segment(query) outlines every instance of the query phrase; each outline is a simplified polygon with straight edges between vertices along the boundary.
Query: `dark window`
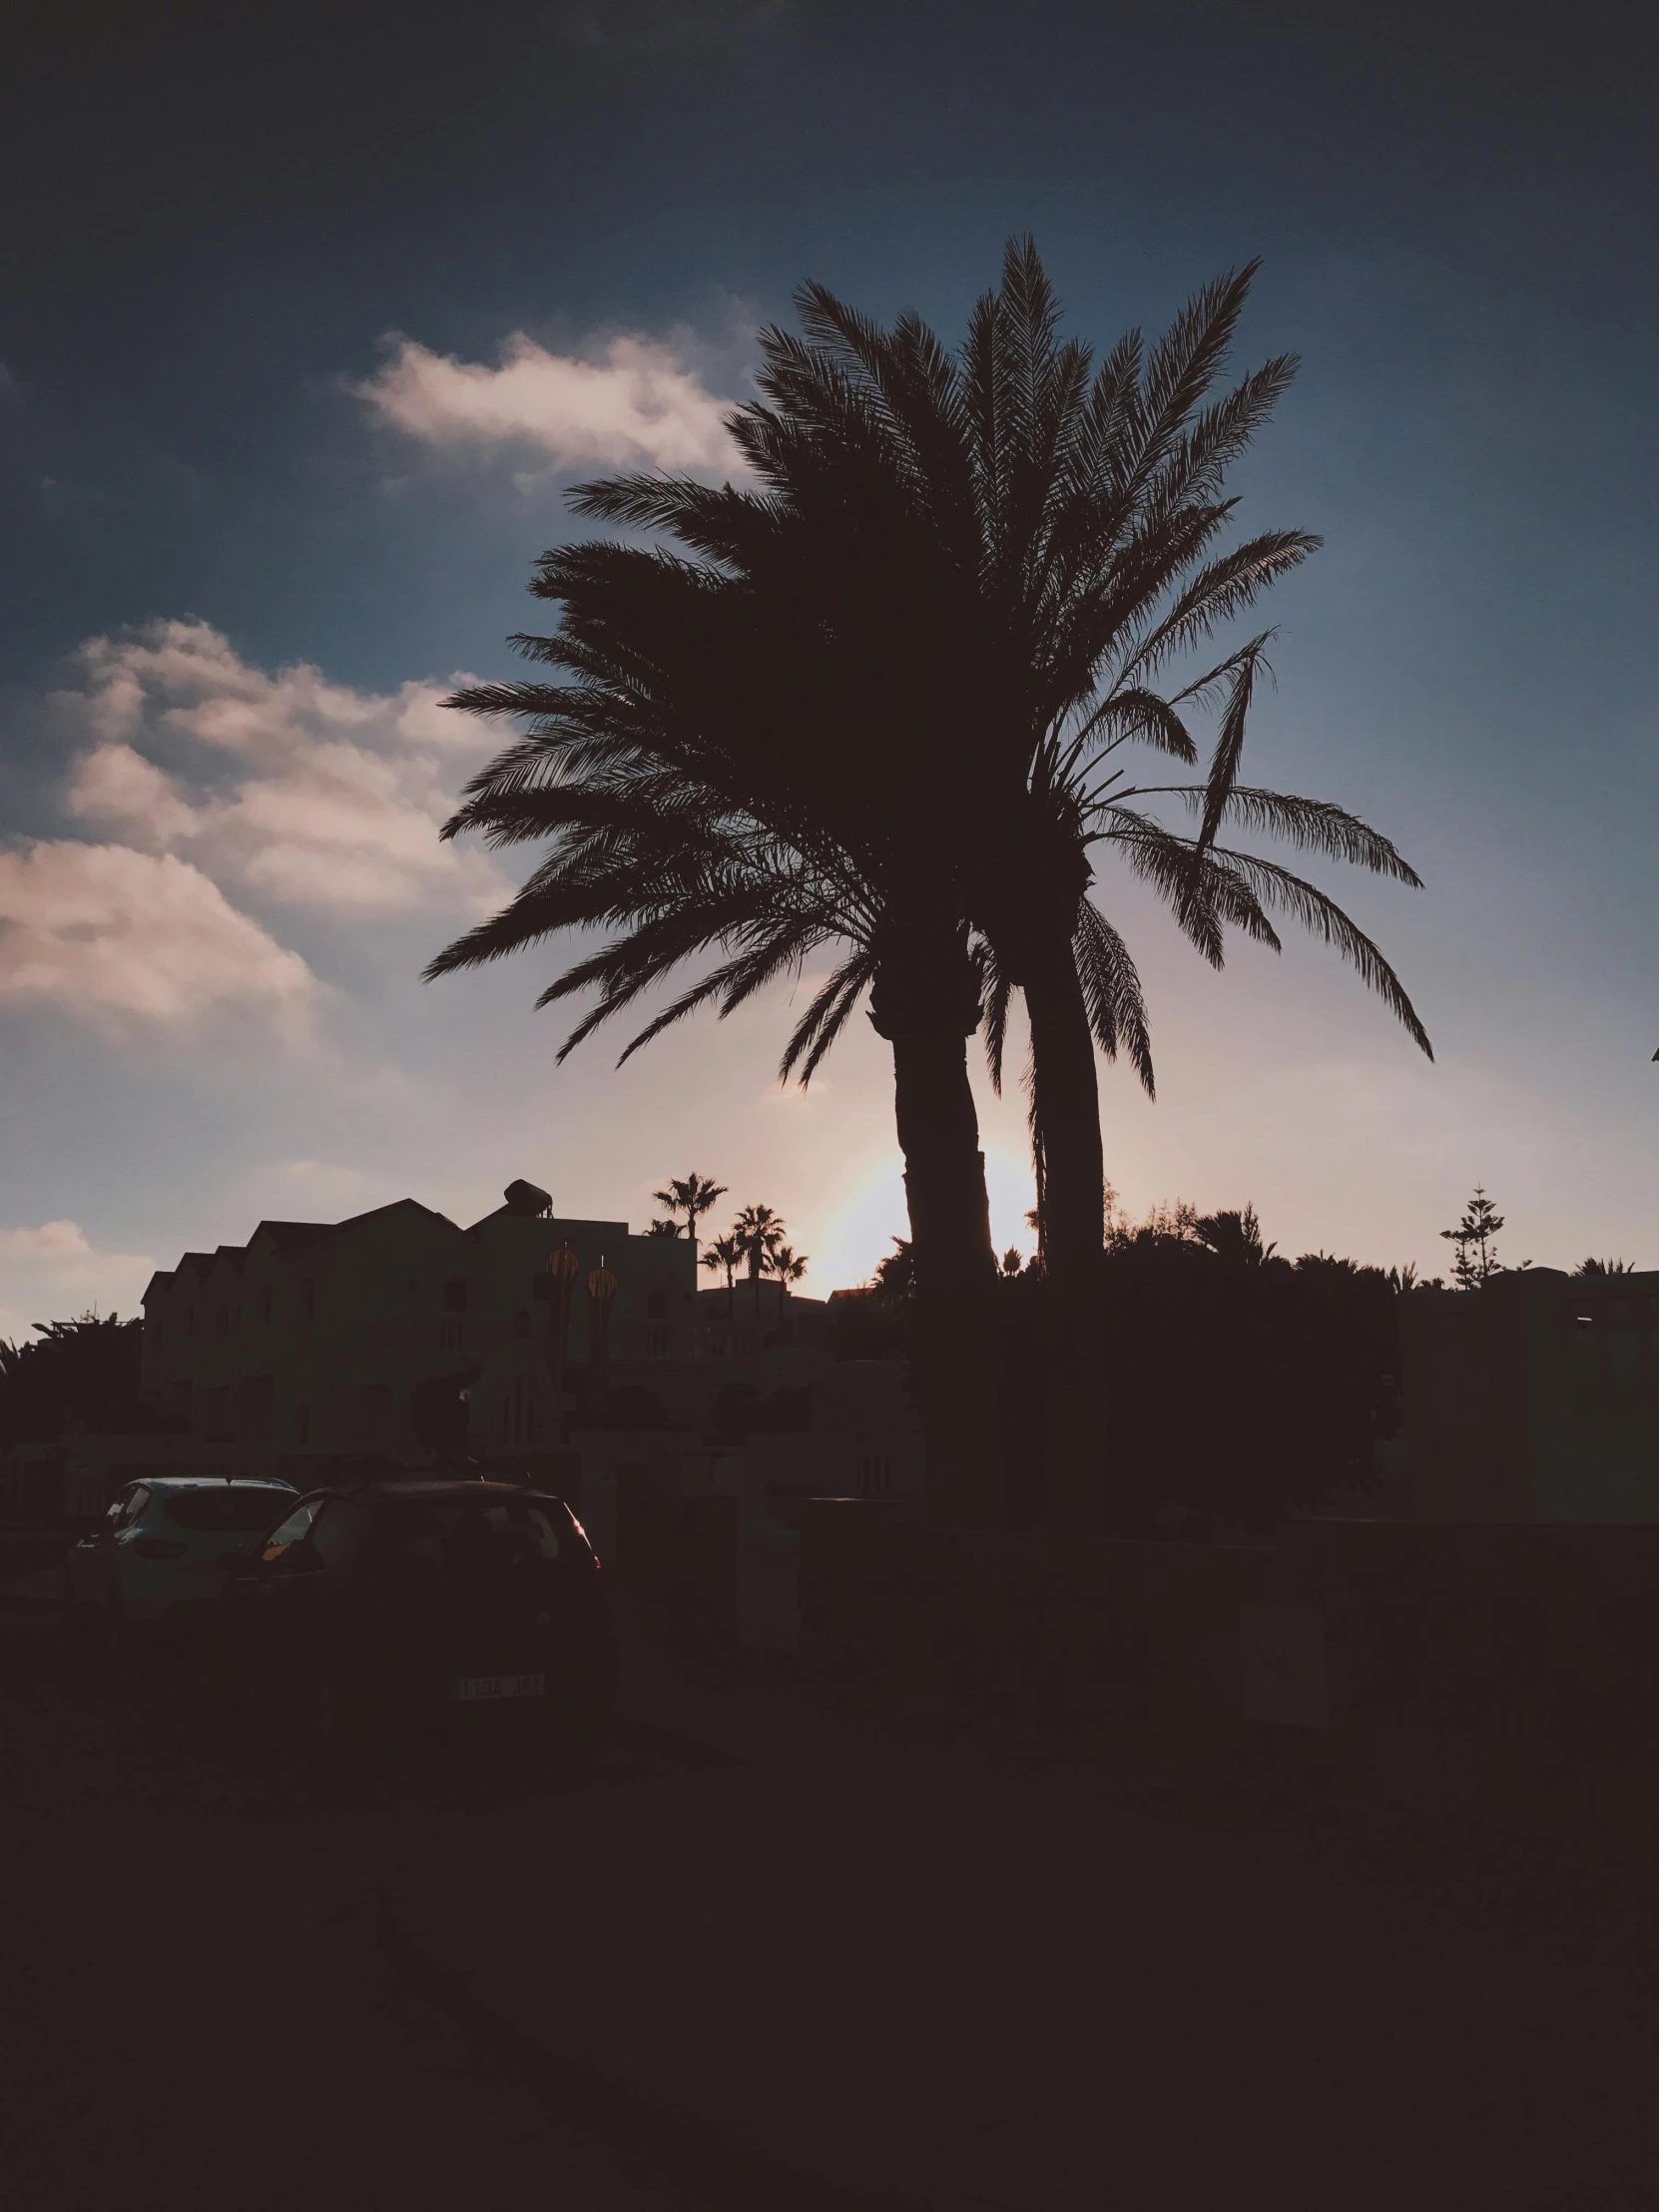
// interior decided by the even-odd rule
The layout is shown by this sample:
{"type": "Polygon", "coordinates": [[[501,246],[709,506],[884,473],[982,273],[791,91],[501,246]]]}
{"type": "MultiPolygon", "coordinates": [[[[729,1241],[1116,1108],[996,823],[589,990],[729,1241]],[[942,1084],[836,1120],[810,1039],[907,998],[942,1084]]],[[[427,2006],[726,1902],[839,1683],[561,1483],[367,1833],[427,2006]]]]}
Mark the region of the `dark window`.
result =
{"type": "Polygon", "coordinates": [[[858,1494],[865,1495],[890,1495],[892,1486],[892,1462],[889,1455],[876,1453],[860,1455],[857,1472],[858,1494]]]}
{"type": "Polygon", "coordinates": [[[259,1323],[268,1324],[272,1320],[273,1298],[272,1288],[269,1284],[260,1287],[257,1300],[257,1312],[259,1323]]]}
{"type": "Polygon", "coordinates": [[[266,1530],[282,1507],[289,1493],[273,1488],[228,1484],[163,1493],[165,1517],[173,1524],[192,1531],[245,1532],[266,1530]]]}
{"type": "Polygon", "coordinates": [[[655,1359],[667,1357],[669,1346],[669,1333],[667,1328],[661,1325],[648,1327],[646,1334],[646,1357],[655,1359]]]}
{"type": "Polygon", "coordinates": [[[348,1565],[355,1556],[367,1522],[366,1511],[353,1500],[337,1497],[329,1499],[311,1530],[310,1545],[324,1569],[337,1569],[348,1565]]]}
{"type": "Polygon", "coordinates": [[[466,1501],[397,1505],[383,1510],[375,1524],[372,1549],[376,1563],[458,1570],[481,1565],[513,1565],[555,1560],[560,1556],[560,1535],[553,1507],[536,1502],[514,1500],[486,1505],[466,1501]]]}
{"type": "Polygon", "coordinates": [[[670,1313],[670,1301],[665,1293],[659,1291],[651,1293],[647,1302],[646,1313],[648,1321],[667,1321],[670,1313]]]}
{"type": "Polygon", "coordinates": [[[137,1484],[112,1508],[111,1517],[112,1526],[117,1529],[128,1527],[139,1519],[150,1499],[151,1491],[147,1485],[137,1484]]]}
{"type": "Polygon", "coordinates": [[[309,1323],[314,1320],[316,1307],[316,1287],[313,1279],[304,1279],[300,1287],[300,1310],[302,1322],[309,1323]]]}
{"type": "Polygon", "coordinates": [[[441,1297],[442,1310],[446,1313],[465,1313],[468,1307],[468,1286],[463,1278],[450,1278],[443,1286],[441,1297]]]}

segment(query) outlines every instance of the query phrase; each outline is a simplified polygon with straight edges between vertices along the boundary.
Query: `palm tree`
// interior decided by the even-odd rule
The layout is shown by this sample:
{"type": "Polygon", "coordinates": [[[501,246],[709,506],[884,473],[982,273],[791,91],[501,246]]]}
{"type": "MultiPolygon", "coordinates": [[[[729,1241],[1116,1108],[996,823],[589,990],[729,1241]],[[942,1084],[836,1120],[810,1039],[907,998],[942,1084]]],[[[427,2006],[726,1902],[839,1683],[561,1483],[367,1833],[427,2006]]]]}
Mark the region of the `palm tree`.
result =
{"type": "Polygon", "coordinates": [[[713,1240],[701,1257],[700,1263],[705,1270],[712,1273],[724,1272],[728,1297],[728,1322],[732,1321],[734,1314],[735,1280],[737,1270],[744,1260],[744,1249],[735,1234],[713,1240]]]}
{"type": "Polygon", "coordinates": [[[655,1201],[665,1207],[671,1219],[681,1213],[687,1216],[686,1234],[695,1246],[698,1221],[726,1191],[726,1187],[714,1184],[712,1180],[694,1172],[685,1178],[672,1180],[667,1187],[652,1193],[655,1201]]]}
{"type": "Polygon", "coordinates": [[[768,332],[769,453],[781,468],[802,423],[824,448],[859,456],[873,440],[902,491],[909,557],[932,570],[940,600],[928,635],[911,632],[911,652],[930,668],[976,804],[947,822],[961,841],[960,901],[987,946],[993,1052],[1010,990],[1022,992],[1032,1035],[1034,1133],[1041,1149],[1046,1199],[1045,1260],[1052,1274],[1095,1269],[1105,1193],[1093,1043],[1127,1051],[1150,1090],[1153,1076],[1138,981],[1127,948],[1087,896],[1099,845],[1111,845],[1166,897],[1190,938],[1219,965],[1227,924],[1277,946],[1271,912],[1286,912],[1338,945],[1426,1051],[1428,1042],[1394,974],[1372,941],[1317,887],[1274,862],[1217,843],[1228,820],[1411,884],[1417,879],[1388,842],[1341,808],[1239,784],[1245,725],[1269,637],[1252,637],[1166,697],[1156,679],[1318,547],[1307,532],[1273,531],[1215,550],[1235,507],[1221,481],[1295,375],[1294,357],[1276,357],[1211,402],[1257,264],[1215,280],[1191,301],[1150,356],[1131,332],[1092,374],[1088,349],[1058,336],[1059,305],[1030,240],[1008,246],[1000,289],[980,299],[957,357],[912,315],[884,331],[819,285],[799,294],[807,341],[768,332]],[[1132,741],[1191,764],[1199,757],[1183,708],[1217,707],[1217,741],[1202,783],[1125,786],[1116,755],[1132,741]],[[1197,833],[1181,837],[1136,803],[1168,796],[1196,810],[1197,833]]]}
{"type": "MultiPolygon", "coordinates": [[[[552,837],[556,848],[508,908],[439,955],[431,973],[492,958],[563,928],[606,923],[624,932],[556,980],[543,999],[600,990],[566,1049],[690,957],[717,947],[722,960],[654,1017],[634,1045],[711,1000],[725,1012],[834,939],[846,949],[792,1036],[784,1065],[807,1080],[865,994],[894,1055],[895,1098],[923,1315],[956,1323],[954,1378],[967,1404],[985,1353],[969,1322],[995,1271],[964,1046],[982,1011],[997,1066],[1011,993],[1022,994],[1032,1035],[1032,1119],[1044,1266],[1065,1315],[1072,1411],[1099,1431],[1085,1344],[1105,1199],[1095,1049],[1125,1051],[1150,1090],[1151,1058],[1139,981],[1127,947],[1088,896],[1097,847],[1113,847],[1166,897],[1187,934],[1219,964],[1227,924],[1276,945],[1270,909],[1286,910],[1338,944],[1425,1044],[1403,992],[1376,946],[1316,887],[1282,866],[1217,842],[1229,819],[1414,882],[1393,848],[1341,809],[1239,785],[1245,722],[1267,641],[1256,637],[1166,696],[1161,674],[1304,558],[1318,540],[1277,531],[1216,551],[1233,509],[1220,483],[1295,371],[1282,357],[1209,403],[1255,265],[1204,289],[1149,355],[1132,333],[1091,376],[1086,348],[1059,342],[1052,291],[1030,243],[1009,247],[999,290],[981,299],[956,357],[912,314],[885,333],[817,285],[798,295],[806,334],[763,333],[762,399],[730,420],[758,490],[641,476],[588,485],[572,495],[579,513],[669,533],[684,553],[608,543],[561,548],[543,557],[533,589],[564,604],[560,634],[517,642],[570,683],[481,687],[453,704],[531,720],[528,734],[477,778],[448,832],[480,828],[496,844],[552,837]],[[1195,763],[1186,715],[1212,704],[1218,737],[1201,784],[1125,787],[1114,756],[1132,740],[1195,763]],[[1196,832],[1178,835],[1147,802],[1196,807],[1196,832]]],[[[1058,1458],[1086,1473],[1088,1453],[1060,1421],[1058,1458]]],[[[921,1364],[948,1365],[937,1339],[921,1364]]]]}
{"type": "Polygon", "coordinates": [[[753,1286],[757,1321],[760,1315],[760,1286],[763,1275],[768,1272],[772,1258],[781,1245],[785,1232],[785,1225],[781,1216],[767,1205],[749,1205],[740,1211],[733,1232],[747,1260],[749,1278],[753,1286]]]}
{"type": "Polygon", "coordinates": [[[767,1264],[768,1271],[782,1286],[787,1298],[789,1285],[803,1279],[808,1271],[810,1256],[798,1255],[787,1245],[780,1244],[769,1252],[767,1264]]]}

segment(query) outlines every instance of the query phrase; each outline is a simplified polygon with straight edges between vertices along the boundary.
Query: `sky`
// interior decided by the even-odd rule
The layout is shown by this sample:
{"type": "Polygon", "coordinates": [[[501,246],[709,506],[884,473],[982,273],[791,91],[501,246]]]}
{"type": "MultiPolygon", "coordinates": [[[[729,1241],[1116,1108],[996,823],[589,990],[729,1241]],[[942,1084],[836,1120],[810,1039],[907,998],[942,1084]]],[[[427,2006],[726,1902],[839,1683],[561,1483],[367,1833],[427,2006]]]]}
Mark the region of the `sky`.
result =
{"type": "MultiPolygon", "coordinates": [[[[70,4],[26,16],[1,116],[0,533],[0,1337],[87,1306],[131,1311],[152,1267],[249,1234],[262,1216],[331,1219],[408,1194],[468,1222],[526,1175],[566,1214],[647,1224],[660,1183],[695,1168],[747,1201],[780,1209],[817,1294],[863,1279],[905,1224],[884,1048],[857,1023],[805,1096],[776,1082],[790,993],[673,1032],[617,1071],[603,1034],[556,1067],[561,1015],[532,1005],[574,946],[423,986],[425,959],[512,888],[500,859],[435,832],[493,738],[440,705],[458,678],[515,674],[506,636],[552,614],[524,596],[535,555],[578,533],[562,488],[615,465],[726,474],[725,409],[749,393],[756,334],[812,276],[884,318],[913,305],[953,342],[1012,234],[1034,234],[1078,333],[1102,351],[1132,324],[1155,332],[1216,272],[1262,256],[1237,362],[1297,351],[1301,375],[1235,481],[1244,526],[1317,530],[1325,549],[1273,596],[1275,684],[1253,713],[1249,779],[1349,805],[1396,840],[1422,890],[1317,870],[1394,960],[1435,1043],[1432,1065],[1326,947],[1237,948],[1213,975],[1136,888],[1107,871],[1096,890],[1140,960],[1152,1016],[1158,1099],[1103,1068],[1105,1158],[1122,1207],[1255,1205],[1278,1246],[1443,1269],[1439,1236],[1479,1182],[1507,1217],[1502,1258],[1569,1267],[1590,1251],[1659,1266],[1659,951],[1650,857],[1659,826],[1654,230],[1649,34],[1636,10],[1582,5],[1541,26],[1498,9],[1020,5],[735,0],[119,10],[70,4]]],[[[996,1236],[1030,1249],[1022,1102],[978,1082],[996,1236]]]]}

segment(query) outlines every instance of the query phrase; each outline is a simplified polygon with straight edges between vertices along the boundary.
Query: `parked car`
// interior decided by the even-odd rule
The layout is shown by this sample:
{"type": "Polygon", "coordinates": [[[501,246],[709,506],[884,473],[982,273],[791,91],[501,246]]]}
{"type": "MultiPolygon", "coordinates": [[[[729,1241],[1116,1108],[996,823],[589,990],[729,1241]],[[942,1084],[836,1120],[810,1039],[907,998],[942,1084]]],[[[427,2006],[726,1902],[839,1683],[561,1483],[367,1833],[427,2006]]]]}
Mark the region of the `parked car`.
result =
{"type": "Polygon", "coordinates": [[[228,1582],[223,1600],[230,1653],[261,1712],[281,1721],[317,1752],[357,1739],[434,1726],[466,1735],[589,1739],[608,1719],[615,1695],[616,1653],[598,1560],[575,1516],[558,1496],[503,1481],[375,1479],[309,1493],[271,1529],[257,1555],[228,1582]]]}
{"type": "Polygon", "coordinates": [[[274,1477],[212,1479],[200,1476],[155,1476],[127,1483],[100,1523],[71,1548],[66,1561],[63,1594],[66,1626],[119,1634],[129,1629],[184,1625],[193,1619],[206,1621],[223,1590],[227,1566],[257,1556],[264,1534],[297,1493],[292,1485],[274,1477]]]}

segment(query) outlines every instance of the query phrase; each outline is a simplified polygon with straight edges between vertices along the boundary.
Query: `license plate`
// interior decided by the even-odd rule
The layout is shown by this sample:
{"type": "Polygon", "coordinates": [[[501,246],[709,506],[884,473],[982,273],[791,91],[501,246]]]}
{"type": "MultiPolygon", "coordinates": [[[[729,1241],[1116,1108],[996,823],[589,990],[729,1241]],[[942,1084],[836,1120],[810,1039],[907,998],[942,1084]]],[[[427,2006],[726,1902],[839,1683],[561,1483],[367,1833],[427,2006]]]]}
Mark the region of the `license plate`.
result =
{"type": "Polygon", "coordinates": [[[459,1683],[459,1700],[465,1702],[544,1696],[544,1679],[542,1673],[471,1678],[463,1678],[459,1683]]]}

